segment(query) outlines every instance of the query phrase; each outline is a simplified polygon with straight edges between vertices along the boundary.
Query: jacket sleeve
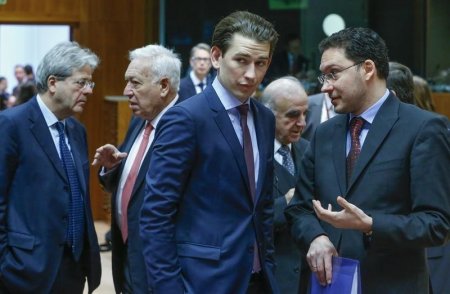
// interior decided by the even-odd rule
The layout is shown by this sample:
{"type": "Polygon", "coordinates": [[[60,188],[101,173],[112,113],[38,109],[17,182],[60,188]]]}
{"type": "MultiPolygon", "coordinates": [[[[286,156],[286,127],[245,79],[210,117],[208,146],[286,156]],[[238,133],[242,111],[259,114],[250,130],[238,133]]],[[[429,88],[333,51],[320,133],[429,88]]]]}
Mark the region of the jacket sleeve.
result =
{"type": "Polygon", "coordinates": [[[148,274],[148,279],[155,293],[184,293],[181,269],[179,262],[175,237],[175,220],[181,201],[181,197],[195,157],[194,152],[196,143],[194,122],[183,108],[175,106],[166,112],[159,123],[155,134],[155,138],[150,151],[151,153],[150,167],[146,177],[146,191],[140,219],[140,232],[143,243],[143,252],[148,274]]]}
{"type": "Polygon", "coordinates": [[[0,204],[0,268],[7,250],[7,219],[8,193],[13,182],[16,169],[19,160],[19,156],[17,153],[17,143],[15,139],[15,134],[14,129],[16,129],[11,120],[0,114],[0,124],[2,128],[2,133],[0,137],[0,204]]]}

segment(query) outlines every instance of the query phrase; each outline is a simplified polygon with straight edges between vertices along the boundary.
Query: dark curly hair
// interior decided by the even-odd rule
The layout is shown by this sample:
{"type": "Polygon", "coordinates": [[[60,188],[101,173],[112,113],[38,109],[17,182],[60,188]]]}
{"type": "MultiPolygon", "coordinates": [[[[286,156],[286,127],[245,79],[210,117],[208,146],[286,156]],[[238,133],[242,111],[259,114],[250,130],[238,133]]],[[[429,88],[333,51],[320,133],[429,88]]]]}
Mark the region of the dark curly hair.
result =
{"type": "Polygon", "coordinates": [[[388,50],[384,40],[374,31],[368,28],[360,28],[347,28],[335,33],[321,41],[319,45],[319,50],[322,55],[325,50],[332,48],[341,48],[345,50],[345,54],[347,58],[355,62],[360,62],[369,59],[375,63],[378,75],[380,78],[387,79],[389,72],[389,68],[388,61],[389,63],[388,50]]]}

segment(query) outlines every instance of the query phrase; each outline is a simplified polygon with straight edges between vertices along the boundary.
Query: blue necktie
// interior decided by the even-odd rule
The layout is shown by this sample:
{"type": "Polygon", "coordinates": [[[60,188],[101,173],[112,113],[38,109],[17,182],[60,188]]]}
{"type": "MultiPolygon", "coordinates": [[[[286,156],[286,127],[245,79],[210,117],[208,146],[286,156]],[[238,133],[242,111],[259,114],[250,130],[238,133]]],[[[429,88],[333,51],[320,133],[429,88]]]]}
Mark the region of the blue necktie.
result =
{"type": "Polygon", "coordinates": [[[203,91],[204,87],[204,83],[200,82],[200,84],[199,82],[197,86],[201,89],[201,93],[203,91]]]}
{"type": "Polygon", "coordinates": [[[67,239],[68,243],[71,247],[74,258],[78,261],[81,255],[83,247],[84,225],[84,206],[79,184],[76,168],[65,139],[64,128],[64,124],[60,121],[55,124],[59,134],[59,145],[61,154],[61,158],[66,175],[69,181],[71,195],[69,211],[69,223],[67,235],[67,239]]]}
{"type": "Polygon", "coordinates": [[[282,165],[288,170],[290,174],[294,176],[295,174],[295,168],[293,160],[290,149],[289,148],[287,145],[283,145],[278,149],[278,153],[282,156],[283,160],[282,161],[282,165]]]}

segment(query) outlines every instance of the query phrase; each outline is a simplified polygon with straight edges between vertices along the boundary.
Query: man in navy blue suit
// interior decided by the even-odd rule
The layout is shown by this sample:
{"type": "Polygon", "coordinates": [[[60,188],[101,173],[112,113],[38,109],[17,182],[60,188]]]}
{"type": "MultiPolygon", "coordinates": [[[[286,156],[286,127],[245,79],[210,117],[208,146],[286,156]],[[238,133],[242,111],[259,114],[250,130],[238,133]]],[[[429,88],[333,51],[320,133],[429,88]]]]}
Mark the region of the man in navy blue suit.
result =
{"type": "Polygon", "coordinates": [[[165,113],[158,126],[151,151],[150,168],[146,178],[147,188],[141,215],[141,235],[144,245],[144,255],[151,287],[155,293],[278,293],[274,275],[273,248],[273,197],[272,193],[273,167],[274,117],[270,110],[250,97],[259,86],[269,66],[278,36],[271,23],[252,13],[239,11],[231,14],[220,21],[213,34],[211,56],[213,65],[219,72],[212,85],[199,94],[174,106],[165,113]]]}
{"type": "Polygon", "coordinates": [[[99,177],[106,190],[112,193],[112,213],[111,217],[112,255],[113,278],[115,287],[117,293],[148,293],[148,286],[141,239],[139,235],[139,222],[140,212],[144,196],[145,176],[149,167],[150,154],[149,149],[154,137],[154,131],[149,132],[147,143],[143,146],[147,128],[156,128],[163,114],[177,102],[177,91],[180,79],[181,62],[176,54],[160,45],[149,45],[130,52],[130,63],[125,73],[126,85],[123,94],[129,97],[129,103],[134,115],[132,119],[124,141],[118,149],[109,143],[96,150],[93,164],[102,166],[99,177]],[[139,151],[142,147],[144,152],[139,157],[139,151]]]}
{"type": "Polygon", "coordinates": [[[0,293],[65,293],[82,294],[87,279],[90,293],[99,285],[101,273],[99,249],[91,212],[89,192],[89,164],[85,129],[72,115],[83,111],[88,97],[93,91],[92,75],[99,61],[96,55],[89,50],[80,48],[76,42],[64,42],[55,46],[46,54],[38,67],[36,76],[38,95],[29,101],[21,105],[0,113],[0,124],[2,128],[0,139],[0,240],[0,293]]]}
{"type": "Polygon", "coordinates": [[[191,69],[186,77],[182,78],[180,82],[180,88],[178,93],[179,97],[178,102],[185,100],[203,91],[206,87],[212,83],[212,78],[210,72],[211,67],[210,48],[208,44],[203,43],[199,43],[191,49],[190,60],[190,67],[191,69]]]}

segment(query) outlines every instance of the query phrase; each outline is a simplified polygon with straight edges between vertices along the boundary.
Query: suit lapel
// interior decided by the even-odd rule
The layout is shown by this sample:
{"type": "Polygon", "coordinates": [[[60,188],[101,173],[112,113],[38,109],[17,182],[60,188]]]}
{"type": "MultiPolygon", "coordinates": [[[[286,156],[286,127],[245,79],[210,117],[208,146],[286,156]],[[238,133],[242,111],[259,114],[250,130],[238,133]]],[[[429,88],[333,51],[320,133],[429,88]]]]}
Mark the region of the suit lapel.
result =
{"type": "Polygon", "coordinates": [[[194,85],[193,81],[190,77],[188,78],[189,84],[189,97],[191,97],[197,94],[195,85],[194,85]]]}
{"type": "Polygon", "coordinates": [[[292,144],[292,152],[295,165],[296,173],[296,177],[298,176],[299,172],[299,166],[300,168],[302,158],[309,144],[310,143],[306,140],[302,138],[299,138],[301,139],[297,142],[292,144]]]}
{"type": "Polygon", "coordinates": [[[356,163],[349,183],[348,190],[350,189],[365,168],[371,160],[384,141],[384,140],[398,119],[398,114],[399,102],[391,93],[377,113],[364,142],[360,155],[356,163]]]}
{"type": "Polygon", "coordinates": [[[275,195],[285,195],[290,188],[295,187],[296,183],[296,179],[297,177],[292,176],[282,165],[275,160],[274,161],[274,173],[276,177],[275,182],[275,189],[277,190],[277,194],[275,195]]]}
{"type": "MultiPolygon", "coordinates": [[[[145,121],[142,119],[135,117],[134,117],[130,124],[128,132],[129,132],[129,135],[127,135],[125,140],[122,144],[118,149],[122,152],[127,152],[125,153],[129,154],[133,144],[137,137],[139,133],[145,125],[145,121]]],[[[119,167],[120,172],[118,175],[119,180],[121,176],[123,171],[126,160],[122,160],[119,167]]]]}
{"type": "Polygon", "coordinates": [[[31,110],[29,118],[31,122],[30,130],[33,135],[38,143],[46,154],[60,176],[67,182],[67,179],[59,156],[57,151],[52,137],[50,133],[49,129],[37,103],[36,98],[30,103],[31,110]]]}
{"type": "Polygon", "coordinates": [[[340,190],[342,195],[346,195],[342,192],[346,191],[346,145],[347,119],[348,115],[342,115],[335,119],[334,131],[332,141],[333,146],[332,149],[333,154],[332,156],[336,174],[338,181],[340,190]]]}
{"type": "MultiPolygon", "coordinates": [[[[255,202],[257,201],[260,195],[263,186],[263,182],[265,178],[266,169],[265,168],[265,159],[269,157],[267,156],[269,151],[266,147],[268,146],[267,141],[269,140],[266,136],[267,131],[264,126],[260,112],[251,98],[250,105],[252,109],[256,135],[257,136],[257,140],[259,156],[259,168],[258,177],[256,189],[255,202]]],[[[273,151],[273,143],[272,146],[272,153],[273,151]]]]}
{"type": "MultiPolygon", "coordinates": [[[[143,159],[143,161],[139,170],[133,189],[131,196],[132,197],[140,185],[144,182],[145,176],[148,170],[148,168],[141,168],[146,166],[148,167],[150,159],[150,148],[149,148],[143,159]]],[[[137,128],[140,132],[145,125],[145,121],[143,121],[139,128],[137,128]]],[[[136,135],[135,139],[137,137],[137,133],[136,135]]],[[[154,132],[155,130],[151,131],[154,132]]],[[[135,140],[134,138],[133,143],[135,140]]]]}
{"type": "Polygon", "coordinates": [[[85,177],[83,167],[83,163],[86,159],[80,151],[84,149],[85,147],[83,143],[84,139],[79,137],[80,133],[75,130],[75,125],[71,119],[66,119],[66,126],[67,134],[70,146],[73,159],[75,164],[80,185],[82,191],[82,195],[87,195],[85,177]]]}
{"type": "Polygon", "coordinates": [[[214,118],[217,125],[223,136],[229,145],[232,152],[234,158],[238,166],[241,176],[247,187],[249,197],[251,197],[249,182],[247,173],[247,169],[245,163],[245,159],[243,149],[238,139],[230,120],[228,113],[220,102],[219,98],[213,88],[214,87],[207,87],[200,95],[204,95],[211,109],[215,114],[214,118]]]}

